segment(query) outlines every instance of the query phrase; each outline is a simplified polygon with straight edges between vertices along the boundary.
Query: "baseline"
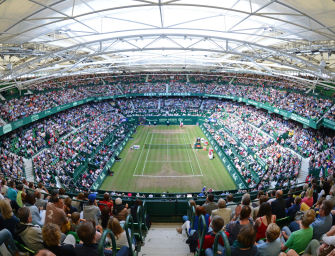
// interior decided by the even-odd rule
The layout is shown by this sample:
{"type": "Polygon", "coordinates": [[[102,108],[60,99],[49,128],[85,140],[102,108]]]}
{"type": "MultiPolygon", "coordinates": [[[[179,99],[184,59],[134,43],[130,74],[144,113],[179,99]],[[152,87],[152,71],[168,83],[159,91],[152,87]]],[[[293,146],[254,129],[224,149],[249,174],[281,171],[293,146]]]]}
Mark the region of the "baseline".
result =
{"type": "Polygon", "coordinates": [[[136,177],[141,177],[156,178],[185,178],[200,177],[204,175],[188,175],[172,176],[168,176],[170,175],[165,176],[157,175],[158,176],[154,175],[132,175],[136,177]]]}

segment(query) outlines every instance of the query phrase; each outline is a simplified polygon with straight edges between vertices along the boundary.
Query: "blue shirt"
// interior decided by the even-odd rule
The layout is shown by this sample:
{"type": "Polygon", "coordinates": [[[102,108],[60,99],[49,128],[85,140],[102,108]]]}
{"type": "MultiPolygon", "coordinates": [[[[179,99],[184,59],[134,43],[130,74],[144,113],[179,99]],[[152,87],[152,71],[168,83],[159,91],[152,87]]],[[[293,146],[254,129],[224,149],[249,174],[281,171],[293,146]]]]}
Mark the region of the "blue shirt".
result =
{"type": "Polygon", "coordinates": [[[277,238],[276,240],[270,243],[268,242],[264,242],[257,245],[259,256],[277,256],[280,254],[281,250],[281,243],[280,238],[277,238]]]}
{"type": "Polygon", "coordinates": [[[14,189],[10,187],[9,187],[7,191],[7,197],[11,200],[16,201],[17,197],[17,191],[14,189]]]}
{"type": "Polygon", "coordinates": [[[322,217],[318,217],[311,225],[313,228],[313,239],[321,240],[322,235],[329,231],[332,226],[332,216],[330,213],[328,216],[322,217]]]}

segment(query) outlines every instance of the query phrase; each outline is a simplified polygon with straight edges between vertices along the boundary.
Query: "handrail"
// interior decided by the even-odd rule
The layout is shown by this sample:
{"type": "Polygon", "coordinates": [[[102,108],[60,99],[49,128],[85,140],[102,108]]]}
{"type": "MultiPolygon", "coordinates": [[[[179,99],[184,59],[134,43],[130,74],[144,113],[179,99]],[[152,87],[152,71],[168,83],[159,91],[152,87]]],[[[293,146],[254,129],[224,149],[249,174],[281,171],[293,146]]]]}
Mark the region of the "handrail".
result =
{"type": "Polygon", "coordinates": [[[129,251],[131,255],[132,256],[133,256],[137,255],[136,251],[137,250],[133,249],[133,245],[132,241],[134,241],[134,224],[133,219],[131,215],[128,215],[127,217],[124,225],[124,229],[126,233],[128,243],[129,251]],[[129,232],[129,224],[130,226],[130,235],[129,232]]]}
{"type": "Polygon", "coordinates": [[[143,206],[139,205],[138,204],[136,216],[137,218],[139,237],[140,241],[143,242],[142,228],[143,224],[143,215],[144,211],[143,210],[143,206]]]}
{"type": "Polygon", "coordinates": [[[104,252],[105,246],[107,235],[110,235],[110,237],[112,241],[112,256],[116,256],[116,242],[115,237],[113,233],[110,229],[106,229],[103,233],[100,239],[100,241],[98,245],[98,254],[99,256],[103,256],[105,255],[104,252]]]}
{"type": "Polygon", "coordinates": [[[218,247],[219,239],[221,236],[224,242],[225,252],[224,256],[230,256],[231,254],[231,249],[229,241],[227,236],[224,231],[221,231],[217,233],[215,237],[213,250],[214,256],[220,255],[222,254],[218,254],[218,247]]]}
{"type": "Polygon", "coordinates": [[[199,247],[195,255],[198,256],[202,255],[203,249],[204,240],[206,232],[207,226],[206,222],[205,217],[204,215],[200,215],[199,220],[198,230],[199,234],[199,247]]]}

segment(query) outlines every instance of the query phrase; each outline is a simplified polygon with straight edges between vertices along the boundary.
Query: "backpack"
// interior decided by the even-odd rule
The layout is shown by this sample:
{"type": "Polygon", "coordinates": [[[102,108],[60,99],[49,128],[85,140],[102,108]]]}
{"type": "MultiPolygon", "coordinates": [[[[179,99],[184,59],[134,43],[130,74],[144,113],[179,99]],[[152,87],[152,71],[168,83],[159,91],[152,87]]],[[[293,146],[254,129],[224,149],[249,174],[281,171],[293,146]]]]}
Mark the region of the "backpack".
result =
{"type": "Polygon", "coordinates": [[[196,248],[197,250],[199,236],[198,231],[195,231],[191,236],[190,235],[186,241],[187,244],[189,245],[190,251],[191,252],[193,253],[196,252],[196,248]]]}

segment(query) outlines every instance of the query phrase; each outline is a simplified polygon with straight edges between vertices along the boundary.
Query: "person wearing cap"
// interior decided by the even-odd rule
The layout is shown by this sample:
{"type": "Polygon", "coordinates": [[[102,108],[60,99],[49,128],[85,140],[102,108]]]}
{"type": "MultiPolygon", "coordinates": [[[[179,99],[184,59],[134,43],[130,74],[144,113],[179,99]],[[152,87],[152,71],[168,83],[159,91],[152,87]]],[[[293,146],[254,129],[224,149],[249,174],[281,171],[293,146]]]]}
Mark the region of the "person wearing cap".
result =
{"type": "Polygon", "coordinates": [[[101,212],[96,202],[96,194],[91,194],[87,197],[89,201],[87,206],[84,206],[83,213],[83,215],[84,219],[88,220],[92,220],[95,221],[96,225],[99,223],[99,218],[101,214],[101,212]]]}
{"type": "Polygon", "coordinates": [[[127,204],[125,205],[122,204],[122,199],[120,198],[116,198],[115,201],[115,205],[112,212],[113,216],[117,218],[120,221],[125,221],[127,216],[128,216],[128,206],[127,204]]]}

